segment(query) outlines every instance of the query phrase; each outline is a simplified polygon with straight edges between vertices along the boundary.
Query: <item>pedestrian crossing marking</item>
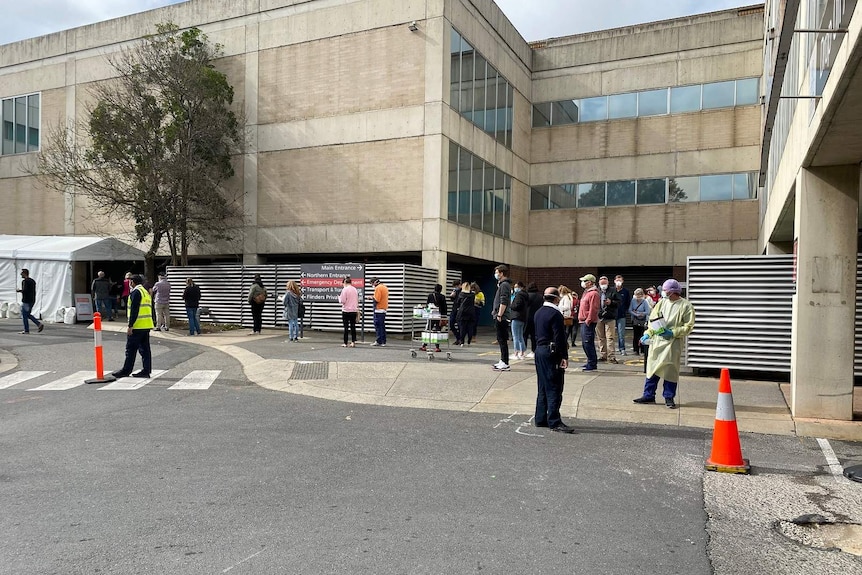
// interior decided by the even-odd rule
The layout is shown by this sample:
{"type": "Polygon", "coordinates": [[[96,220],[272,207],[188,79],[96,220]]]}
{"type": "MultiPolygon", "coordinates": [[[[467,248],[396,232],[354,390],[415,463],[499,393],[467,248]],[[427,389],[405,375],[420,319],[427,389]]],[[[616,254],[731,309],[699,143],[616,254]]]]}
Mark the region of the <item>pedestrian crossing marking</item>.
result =
{"type": "Polygon", "coordinates": [[[0,378],[0,389],[5,389],[10,387],[49,373],[49,371],[20,371],[0,378]]]}
{"type": "Polygon", "coordinates": [[[148,384],[163,374],[167,372],[167,370],[152,370],[150,378],[144,378],[124,377],[103,387],[99,388],[99,390],[136,390],[148,384]]]}
{"type": "Polygon", "coordinates": [[[221,370],[197,370],[191,372],[178,382],[172,386],[167,390],[205,390],[209,388],[218,376],[221,370]]]}
{"type": "Polygon", "coordinates": [[[84,384],[87,379],[93,379],[96,375],[94,371],[79,371],[67,376],[38,387],[29,389],[29,391],[60,391],[74,388],[84,384]]]}

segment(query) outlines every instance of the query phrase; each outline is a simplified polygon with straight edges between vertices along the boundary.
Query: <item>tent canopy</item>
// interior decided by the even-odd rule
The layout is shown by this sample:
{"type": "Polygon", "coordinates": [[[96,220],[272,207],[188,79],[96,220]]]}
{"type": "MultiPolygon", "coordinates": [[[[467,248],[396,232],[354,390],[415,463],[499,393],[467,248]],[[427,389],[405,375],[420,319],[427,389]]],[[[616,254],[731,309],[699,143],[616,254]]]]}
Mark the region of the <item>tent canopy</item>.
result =
{"type": "Polygon", "coordinates": [[[0,259],[63,261],[138,261],[144,259],[144,252],[112,237],[78,236],[42,236],[0,235],[0,259]]]}

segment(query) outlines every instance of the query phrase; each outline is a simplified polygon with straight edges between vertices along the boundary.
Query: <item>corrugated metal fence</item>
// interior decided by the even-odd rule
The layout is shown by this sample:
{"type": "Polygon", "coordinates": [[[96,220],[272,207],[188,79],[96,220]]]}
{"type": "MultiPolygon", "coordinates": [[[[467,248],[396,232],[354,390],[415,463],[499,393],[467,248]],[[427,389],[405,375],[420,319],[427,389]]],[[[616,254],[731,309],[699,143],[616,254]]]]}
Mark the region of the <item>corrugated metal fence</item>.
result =
{"type": "MultiPolygon", "coordinates": [[[[246,300],[254,275],[259,274],[269,294],[263,313],[263,325],[267,327],[283,326],[282,305],[276,299],[284,294],[286,283],[291,280],[300,283],[301,268],[300,264],[275,264],[261,265],[220,264],[204,266],[167,267],[168,280],[171,284],[171,316],[181,319],[186,317],[182,295],[187,277],[192,279],[201,288],[202,296],[200,306],[209,312],[201,314],[201,322],[235,324],[250,328],[252,324],[251,308],[246,300]]],[[[413,306],[424,303],[437,282],[437,270],[404,264],[366,264],[364,278],[378,277],[389,289],[389,307],[387,315],[387,331],[391,333],[405,333],[410,330],[413,306]]],[[[340,305],[337,301],[306,302],[305,329],[338,331],[342,329],[340,305]]],[[[363,298],[363,329],[373,332],[372,304],[363,298]]],[[[447,274],[447,286],[461,277],[460,272],[449,270],[447,274]]]]}

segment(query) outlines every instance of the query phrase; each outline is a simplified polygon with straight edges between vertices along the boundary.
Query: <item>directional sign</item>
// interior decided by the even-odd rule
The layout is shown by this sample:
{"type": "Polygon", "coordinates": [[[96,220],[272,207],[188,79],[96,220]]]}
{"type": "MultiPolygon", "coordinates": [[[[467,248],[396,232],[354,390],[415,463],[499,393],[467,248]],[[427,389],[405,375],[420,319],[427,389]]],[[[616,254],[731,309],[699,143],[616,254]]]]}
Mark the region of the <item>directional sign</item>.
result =
{"type": "Polygon", "coordinates": [[[365,271],[364,264],[350,263],[331,263],[315,264],[301,264],[301,286],[304,299],[312,302],[337,301],[343,285],[343,281],[346,276],[351,276],[352,285],[357,288],[362,299],[365,282],[365,271]]]}

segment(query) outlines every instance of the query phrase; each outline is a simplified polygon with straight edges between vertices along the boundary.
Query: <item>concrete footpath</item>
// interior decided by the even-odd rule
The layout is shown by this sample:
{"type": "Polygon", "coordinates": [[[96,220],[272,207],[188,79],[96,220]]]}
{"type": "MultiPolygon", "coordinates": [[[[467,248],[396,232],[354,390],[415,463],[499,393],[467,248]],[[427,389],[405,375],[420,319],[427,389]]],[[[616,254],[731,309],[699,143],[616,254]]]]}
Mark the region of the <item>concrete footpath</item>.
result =
{"type": "MultiPolygon", "coordinates": [[[[409,340],[391,338],[386,347],[370,347],[373,336],[354,348],[341,347],[341,334],[307,331],[299,342],[289,342],[285,331],[267,330],[261,335],[251,335],[249,330],[230,331],[191,337],[183,331],[153,333],[153,337],[179,340],[220,350],[240,361],[249,380],[265,389],[353,403],[491,413],[532,415],[535,407],[536,378],[533,360],[511,361],[511,372],[497,372],[490,367],[499,360],[499,350],[489,337],[470,346],[449,349],[451,360],[447,360],[445,344],[442,352],[431,359],[409,340]]],[[[682,374],[677,397],[678,409],[670,410],[662,404],[638,405],[631,400],[641,395],[644,377],[642,357],[625,356],[619,365],[600,363],[598,372],[584,373],[579,370],[585,359],[582,348],[572,348],[561,413],[570,424],[578,420],[598,420],[704,428],[713,428],[719,380],[682,374]]],[[[862,442],[862,421],[794,420],[788,406],[789,384],[733,379],[732,388],[739,431],[783,435],[803,435],[862,442]]],[[[862,389],[858,389],[856,406],[862,406],[862,389]]],[[[104,329],[121,330],[122,326],[107,325],[104,329]]]]}

